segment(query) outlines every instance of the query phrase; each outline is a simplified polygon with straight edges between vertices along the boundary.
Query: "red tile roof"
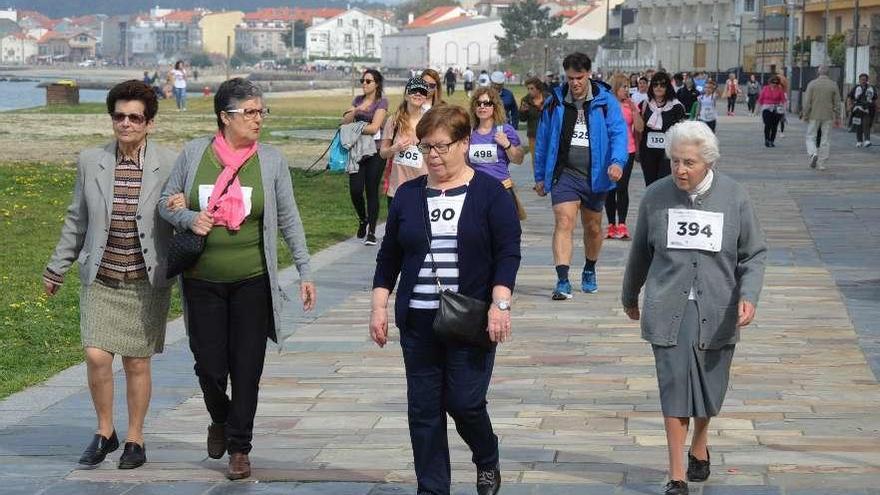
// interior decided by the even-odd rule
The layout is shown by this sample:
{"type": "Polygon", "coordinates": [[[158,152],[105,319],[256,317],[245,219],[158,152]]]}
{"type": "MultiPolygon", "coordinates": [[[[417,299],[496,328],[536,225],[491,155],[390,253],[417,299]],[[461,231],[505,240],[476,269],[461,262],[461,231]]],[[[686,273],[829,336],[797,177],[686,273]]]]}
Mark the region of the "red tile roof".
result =
{"type": "Polygon", "coordinates": [[[580,10],[578,14],[567,21],[565,24],[572,25],[578,22],[591,13],[599,8],[597,5],[591,5],[593,6],[586,7],[580,10]]]}
{"type": "Polygon", "coordinates": [[[430,10],[429,11],[414,19],[413,22],[407,24],[406,28],[415,28],[426,27],[430,25],[435,24],[437,20],[458,8],[457,6],[441,6],[430,10]]]}
{"type": "Polygon", "coordinates": [[[43,14],[39,12],[33,11],[20,11],[18,17],[20,21],[24,19],[29,19],[35,22],[41,26],[46,29],[51,29],[55,26],[57,22],[51,19],[43,14]]]}
{"type": "Polygon", "coordinates": [[[164,16],[162,19],[168,22],[181,22],[185,23],[192,22],[196,19],[201,17],[204,13],[203,11],[189,10],[178,10],[164,16]]]}
{"type": "Polygon", "coordinates": [[[38,41],[38,43],[46,43],[53,40],[66,40],[70,38],[71,35],[62,33],[55,31],[47,31],[38,41]]]}
{"type": "Polygon", "coordinates": [[[313,18],[320,18],[329,19],[345,12],[345,9],[333,8],[299,8],[280,7],[276,8],[265,8],[252,12],[245,13],[244,22],[250,21],[255,22],[282,21],[287,22],[299,20],[307,23],[311,23],[313,18]]]}

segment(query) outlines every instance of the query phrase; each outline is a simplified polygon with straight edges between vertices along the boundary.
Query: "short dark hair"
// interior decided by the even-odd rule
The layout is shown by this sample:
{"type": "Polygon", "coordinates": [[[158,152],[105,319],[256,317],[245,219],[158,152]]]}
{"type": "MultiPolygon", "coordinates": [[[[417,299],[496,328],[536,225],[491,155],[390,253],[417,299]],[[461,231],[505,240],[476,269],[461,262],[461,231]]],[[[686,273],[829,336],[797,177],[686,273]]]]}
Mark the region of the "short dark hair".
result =
{"type": "Polygon", "coordinates": [[[585,54],[581,52],[574,52],[566,56],[563,61],[563,69],[567,71],[570,69],[579,72],[586,72],[591,70],[591,59],[585,54]]]}
{"type": "Polygon", "coordinates": [[[866,79],[870,79],[869,75],[866,73],[860,73],[858,77],[860,78],[865,77],[866,79]]]}
{"type": "Polygon", "coordinates": [[[240,77],[230,79],[222,83],[215,94],[214,99],[214,109],[219,129],[222,130],[226,127],[220,116],[221,112],[235,109],[235,105],[247,100],[262,97],[263,93],[261,88],[251,81],[240,77]]]}
{"type": "Polygon", "coordinates": [[[532,76],[525,80],[524,84],[527,88],[530,85],[543,92],[545,90],[545,86],[542,80],[538,77],[532,76]]]}
{"type": "Polygon", "coordinates": [[[384,85],[384,78],[380,72],[375,69],[370,68],[363,71],[363,74],[370,74],[375,81],[376,87],[376,100],[382,98],[384,85]]]}
{"type": "Polygon", "coordinates": [[[455,105],[444,104],[444,105],[435,106],[421,117],[416,127],[416,134],[419,141],[428,135],[438,129],[443,129],[449,134],[452,141],[457,142],[469,136],[472,130],[470,117],[465,109],[459,106],[455,105]]]}
{"type": "Polygon", "coordinates": [[[684,77],[683,73],[679,72],[678,72],[673,75],[673,79],[676,81],[682,81],[683,83],[684,77]]]}
{"type": "Polygon", "coordinates": [[[664,71],[658,71],[652,76],[647,93],[649,100],[654,100],[655,98],[653,88],[655,83],[663,83],[666,89],[665,98],[667,102],[675,98],[675,91],[668,73],[664,71]]]}
{"type": "Polygon", "coordinates": [[[109,114],[114,113],[117,101],[139,101],[143,103],[144,107],[144,116],[148,122],[154,119],[158,111],[158,98],[155,92],[150,86],[139,80],[128,80],[114,86],[109,92],[106,100],[107,110],[109,114]]]}

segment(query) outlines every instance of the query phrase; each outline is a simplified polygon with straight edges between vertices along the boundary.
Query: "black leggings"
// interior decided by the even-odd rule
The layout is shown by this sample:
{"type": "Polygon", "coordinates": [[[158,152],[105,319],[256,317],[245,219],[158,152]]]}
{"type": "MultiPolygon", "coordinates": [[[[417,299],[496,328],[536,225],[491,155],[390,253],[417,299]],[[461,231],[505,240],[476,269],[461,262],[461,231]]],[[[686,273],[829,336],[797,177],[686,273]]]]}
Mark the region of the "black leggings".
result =
{"type": "Polygon", "coordinates": [[[762,115],[764,124],[764,135],[765,141],[775,142],[777,130],[777,127],[780,121],[781,114],[769,109],[763,111],[762,115]]]}
{"type": "Polygon", "coordinates": [[[379,210],[379,187],[386,162],[377,154],[362,158],[359,164],[359,171],[354,174],[349,174],[349,181],[351,200],[355,210],[361,223],[368,223],[370,233],[375,233],[379,210]],[[364,196],[366,196],[366,209],[364,202],[364,196]]]}
{"type": "Polygon", "coordinates": [[[605,204],[605,210],[609,225],[618,224],[625,224],[629,205],[629,200],[628,187],[634,163],[635,153],[630,153],[622,177],[617,183],[616,188],[608,193],[605,204]]]}
{"type": "Polygon", "coordinates": [[[758,95],[756,94],[749,94],[748,97],[747,103],[749,112],[754,114],[756,107],[756,103],[758,95]]]}
{"type": "Polygon", "coordinates": [[[736,99],[737,101],[737,95],[732,95],[727,98],[728,105],[726,110],[731,113],[735,111],[736,99]]]}
{"type": "Polygon", "coordinates": [[[669,159],[665,155],[665,150],[652,149],[642,146],[640,153],[641,165],[646,186],[648,186],[657,180],[671,174],[671,168],[669,159]]]}
{"type": "Polygon", "coordinates": [[[853,116],[861,119],[860,125],[856,125],[857,142],[870,141],[870,136],[874,118],[874,112],[864,112],[857,110],[853,112],[853,116]]]}

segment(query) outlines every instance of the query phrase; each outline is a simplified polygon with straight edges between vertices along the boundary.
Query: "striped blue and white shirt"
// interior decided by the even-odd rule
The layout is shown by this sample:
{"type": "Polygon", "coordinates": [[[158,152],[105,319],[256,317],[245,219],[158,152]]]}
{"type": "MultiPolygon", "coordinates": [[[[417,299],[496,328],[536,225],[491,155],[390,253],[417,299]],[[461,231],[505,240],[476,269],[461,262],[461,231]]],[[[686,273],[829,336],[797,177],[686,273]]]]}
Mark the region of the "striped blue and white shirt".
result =
{"type": "Polygon", "coordinates": [[[458,292],[458,280],[459,276],[457,246],[458,230],[458,223],[467,192],[467,185],[444,191],[428,188],[427,195],[428,218],[431,226],[431,247],[423,262],[408,306],[413,309],[439,309],[439,290],[433,269],[435,263],[437,270],[436,276],[442,288],[458,292]]]}

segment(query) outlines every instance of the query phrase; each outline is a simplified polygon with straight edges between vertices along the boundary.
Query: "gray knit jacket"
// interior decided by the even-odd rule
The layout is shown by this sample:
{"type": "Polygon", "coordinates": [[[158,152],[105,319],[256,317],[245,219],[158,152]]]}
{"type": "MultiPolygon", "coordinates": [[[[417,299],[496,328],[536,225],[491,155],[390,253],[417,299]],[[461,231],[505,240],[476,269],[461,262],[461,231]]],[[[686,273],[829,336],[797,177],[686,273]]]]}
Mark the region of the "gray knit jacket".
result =
{"type": "Polygon", "coordinates": [[[757,305],[762,287],[767,249],[764,236],[747,192],[740,184],[723,174],[715,172],[713,183],[708,191],[691,202],[688,193],[678,188],[670,176],[656,182],[646,191],[639,208],[638,219],[623,281],[622,302],[625,308],[638,306],[639,293],[644,285],[645,293],[641,313],[642,337],[654,345],[665,346],[675,345],[690,291],[693,286],[700,317],[699,348],[715,349],[738,341],[738,304],[742,299],[757,305]],[[667,249],[667,222],[669,208],[695,209],[724,213],[723,241],[720,252],[674,249],[667,249]]]}

